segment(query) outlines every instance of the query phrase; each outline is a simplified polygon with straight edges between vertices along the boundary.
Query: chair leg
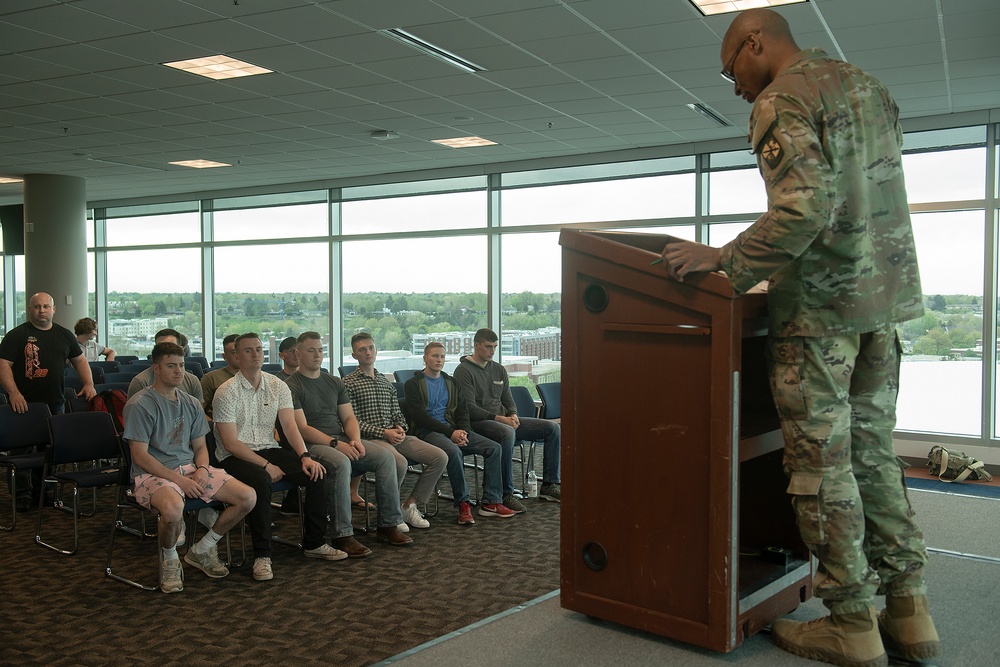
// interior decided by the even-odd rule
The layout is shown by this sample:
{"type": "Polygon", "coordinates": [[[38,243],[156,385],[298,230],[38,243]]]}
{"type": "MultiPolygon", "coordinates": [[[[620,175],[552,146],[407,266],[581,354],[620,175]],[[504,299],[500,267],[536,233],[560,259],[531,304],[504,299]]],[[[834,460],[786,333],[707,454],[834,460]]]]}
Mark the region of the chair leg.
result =
{"type": "MultiPolygon", "coordinates": [[[[115,580],[146,591],[156,591],[158,587],[147,586],[138,582],[113,572],[113,553],[116,534],[119,530],[124,530],[133,534],[137,534],[141,537],[145,537],[144,532],[144,527],[141,532],[124,526],[122,519],[122,505],[117,505],[111,525],[111,532],[106,566],[104,575],[115,580]]],[[[142,512],[142,525],[145,526],[145,512],[142,512]]]]}
{"type": "Polygon", "coordinates": [[[38,520],[36,530],[35,541],[39,545],[64,555],[73,555],[78,549],[79,534],[78,530],[79,514],[79,489],[74,483],[73,487],[72,506],[74,537],[73,538],[73,546],[71,550],[65,550],[48,543],[41,539],[41,526],[44,507],[45,487],[45,483],[55,483],[59,484],[61,494],[63,483],[56,480],[43,480],[42,488],[40,496],[38,520]]]}
{"type": "Polygon", "coordinates": [[[11,521],[10,526],[0,526],[0,531],[11,531],[16,527],[17,511],[16,476],[15,478],[16,467],[12,465],[8,467],[8,488],[10,492],[11,500],[11,521]]]}

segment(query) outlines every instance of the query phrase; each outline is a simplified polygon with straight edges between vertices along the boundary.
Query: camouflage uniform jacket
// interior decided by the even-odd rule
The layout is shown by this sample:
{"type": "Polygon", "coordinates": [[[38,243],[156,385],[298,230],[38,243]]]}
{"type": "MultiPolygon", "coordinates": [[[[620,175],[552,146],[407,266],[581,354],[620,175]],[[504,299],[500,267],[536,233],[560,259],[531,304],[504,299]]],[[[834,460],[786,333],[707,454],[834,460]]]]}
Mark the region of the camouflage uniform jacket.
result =
{"type": "Polygon", "coordinates": [[[832,60],[817,48],[799,52],[794,63],[778,74],[756,99],[750,118],[750,139],[767,192],[768,210],[754,224],[721,250],[722,265],[737,291],[743,292],[769,277],[770,333],[779,336],[817,336],[876,331],[924,314],[918,270],[903,176],[900,148],[902,139],[897,106],[882,83],[848,63],[832,60]]]}

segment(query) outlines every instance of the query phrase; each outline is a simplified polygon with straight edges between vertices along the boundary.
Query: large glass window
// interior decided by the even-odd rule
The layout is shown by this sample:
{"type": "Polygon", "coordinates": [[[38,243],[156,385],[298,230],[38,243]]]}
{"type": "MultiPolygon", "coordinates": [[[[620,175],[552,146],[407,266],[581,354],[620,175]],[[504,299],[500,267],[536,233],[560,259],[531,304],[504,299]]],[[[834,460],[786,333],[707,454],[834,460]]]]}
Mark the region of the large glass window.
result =
{"type": "Polygon", "coordinates": [[[350,337],[361,330],[371,333],[379,350],[377,369],[383,373],[422,367],[423,346],[429,341],[440,341],[446,346],[447,358],[446,371],[450,373],[458,363],[459,355],[472,352],[472,334],[487,323],[486,236],[472,236],[350,241],[343,243],[343,295],[344,347],[339,365],[356,363],[350,356],[350,337]]]}
{"type": "Polygon", "coordinates": [[[235,241],[242,240],[317,237],[326,236],[329,230],[329,212],[325,191],[282,196],[250,197],[215,201],[214,218],[214,241],[235,241]],[[301,203],[286,202],[289,199],[303,199],[301,203]]]}
{"type": "Polygon", "coordinates": [[[982,410],[983,262],[969,259],[984,257],[984,221],[983,210],[951,213],[926,213],[912,216],[913,226],[926,309],[924,317],[902,324],[899,329],[904,350],[897,410],[898,429],[980,436],[981,430],[982,410]]]}
{"type": "Polygon", "coordinates": [[[215,299],[216,329],[214,337],[215,359],[222,358],[222,338],[231,333],[255,332],[260,333],[268,362],[278,363],[277,348],[283,338],[298,335],[305,331],[316,331],[327,340],[329,333],[329,243],[303,243],[295,244],[220,247],[215,249],[215,299]]]}
{"type": "Polygon", "coordinates": [[[536,383],[560,381],[561,375],[561,247],[558,242],[559,233],[509,234],[503,236],[501,245],[502,257],[501,267],[500,360],[507,370],[512,384],[524,385],[537,398],[536,383]]]}
{"type": "Polygon", "coordinates": [[[348,201],[342,202],[342,230],[345,235],[370,234],[394,232],[465,229],[486,227],[487,214],[487,197],[485,189],[467,192],[458,192],[348,201]]]}
{"type": "Polygon", "coordinates": [[[197,243],[201,240],[199,216],[196,210],[158,215],[147,215],[140,217],[124,217],[110,218],[106,220],[106,237],[108,247],[126,247],[146,245],[166,245],[184,243],[197,243]]]}
{"type": "Polygon", "coordinates": [[[504,190],[502,197],[502,225],[509,226],[559,224],[686,217],[694,216],[695,210],[695,176],[692,172],[630,179],[552,185],[504,190]]]}
{"type": "Polygon", "coordinates": [[[108,323],[109,333],[106,345],[120,354],[136,355],[143,359],[151,352],[155,332],[163,328],[173,328],[186,335],[193,355],[202,355],[202,303],[200,263],[201,253],[197,248],[186,249],[109,251],[107,255],[108,323]]]}

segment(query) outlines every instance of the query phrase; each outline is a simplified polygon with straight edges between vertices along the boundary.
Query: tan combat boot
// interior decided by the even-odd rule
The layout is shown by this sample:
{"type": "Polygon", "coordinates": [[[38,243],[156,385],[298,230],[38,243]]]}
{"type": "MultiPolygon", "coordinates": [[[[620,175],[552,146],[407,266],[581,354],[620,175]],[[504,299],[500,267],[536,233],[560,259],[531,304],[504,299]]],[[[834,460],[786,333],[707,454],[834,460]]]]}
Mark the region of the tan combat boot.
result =
{"type": "Polygon", "coordinates": [[[887,596],[885,610],[878,616],[878,625],[886,645],[907,660],[918,661],[938,656],[941,652],[940,641],[930,614],[927,596],[922,595],[909,597],[897,597],[887,596]]]}
{"type": "Polygon", "coordinates": [[[783,619],[776,620],[772,626],[772,634],[777,645],[784,650],[796,655],[845,667],[886,667],[888,660],[879,632],[876,613],[873,607],[859,612],[827,616],[804,623],[783,619]]]}

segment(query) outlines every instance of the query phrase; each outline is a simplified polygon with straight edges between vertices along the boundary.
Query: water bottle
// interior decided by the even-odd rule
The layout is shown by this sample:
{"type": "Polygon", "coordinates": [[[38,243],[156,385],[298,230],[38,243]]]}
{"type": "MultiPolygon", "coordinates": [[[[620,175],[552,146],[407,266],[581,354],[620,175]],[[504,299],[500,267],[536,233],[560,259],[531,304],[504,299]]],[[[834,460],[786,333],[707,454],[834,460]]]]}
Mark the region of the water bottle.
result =
{"type": "Polygon", "coordinates": [[[531,498],[537,498],[539,492],[537,475],[534,470],[530,470],[527,476],[527,496],[531,498]]]}

